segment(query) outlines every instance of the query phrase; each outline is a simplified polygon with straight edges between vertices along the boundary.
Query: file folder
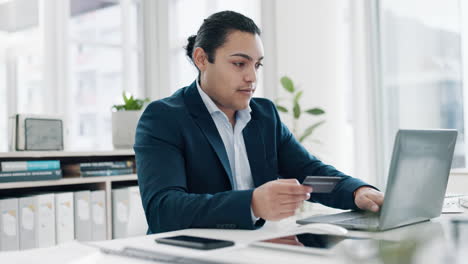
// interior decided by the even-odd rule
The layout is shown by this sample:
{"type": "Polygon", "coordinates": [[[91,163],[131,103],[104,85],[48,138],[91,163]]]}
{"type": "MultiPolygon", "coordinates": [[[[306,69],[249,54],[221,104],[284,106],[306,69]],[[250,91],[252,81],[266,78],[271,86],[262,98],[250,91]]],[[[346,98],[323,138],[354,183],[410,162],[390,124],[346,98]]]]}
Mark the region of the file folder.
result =
{"type": "Polygon", "coordinates": [[[107,220],[106,213],[106,196],[104,190],[97,191],[91,191],[91,209],[92,219],[91,223],[92,227],[92,241],[99,241],[106,240],[107,229],[106,218],[107,220]]]}
{"type": "Polygon", "coordinates": [[[74,209],[75,215],[74,213],[75,221],[75,236],[76,240],[81,241],[92,241],[91,211],[90,207],[91,199],[91,195],[89,189],[84,191],[79,191],[74,193],[74,209]]]}
{"type": "Polygon", "coordinates": [[[113,238],[123,238],[127,237],[127,228],[129,213],[129,193],[128,188],[122,188],[118,189],[112,189],[112,222],[113,238]]]}
{"type": "Polygon", "coordinates": [[[8,251],[19,250],[19,237],[18,216],[19,218],[18,209],[18,198],[5,198],[0,200],[0,251],[8,251]]]}
{"type": "Polygon", "coordinates": [[[66,242],[73,241],[75,236],[74,231],[74,197],[73,192],[65,192],[61,193],[55,193],[55,205],[56,213],[55,217],[56,221],[56,240],[57,244],[61,244],[66,242]]]}
{"type": "Polygon", "coordinates": [[[20,249],[23,250],[35,248],[37,247],[36,222],[37,209],[35,203],[34,196],[27,196],[19,198],[19,219],[20,249]]]}
{"type": "Polygon", "coordinates": [[[37,209],[37,213],[36,215],[37,219],[36,223],[37,241],[37,247],[50,247],[56,245],[55,230],[55,196],[52,192],[47,194],[41,194],[33,196],[34,201],[37,209]]]}

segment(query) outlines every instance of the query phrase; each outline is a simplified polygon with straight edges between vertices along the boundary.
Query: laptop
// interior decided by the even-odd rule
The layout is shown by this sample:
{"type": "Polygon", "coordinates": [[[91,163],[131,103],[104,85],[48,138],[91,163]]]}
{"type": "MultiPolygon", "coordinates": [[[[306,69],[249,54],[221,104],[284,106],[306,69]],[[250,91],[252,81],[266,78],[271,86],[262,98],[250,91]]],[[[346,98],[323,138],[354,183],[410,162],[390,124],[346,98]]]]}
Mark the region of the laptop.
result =
{"type": "Polygon", "coordinates": [[[349,229],[353,229],[373,231],[381,231],[424,221],[440,216],[443,204],[457,136],[457,130],[399,130],[396,135],[387,183],[387,187],[384,202],[379,213],[374,213],[359,211],[353,211],[329,215],[315,216],[295,221],[299,224],[322,223],[329,223],[339,225],[349,229]]]}

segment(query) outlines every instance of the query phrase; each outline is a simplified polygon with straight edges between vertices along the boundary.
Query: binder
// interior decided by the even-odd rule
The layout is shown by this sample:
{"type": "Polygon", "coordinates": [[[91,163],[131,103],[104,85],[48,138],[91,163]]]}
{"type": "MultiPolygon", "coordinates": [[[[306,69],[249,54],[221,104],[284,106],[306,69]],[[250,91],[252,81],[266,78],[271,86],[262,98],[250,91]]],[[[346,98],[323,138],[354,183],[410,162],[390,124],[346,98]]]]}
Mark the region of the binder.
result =
{"type": "Polygon", "coordinates": [[[107,236],[106,211],[106,196],[104,190],[97,191],[91,191],[91,213],[92,219],[91,224],[92,228],[92,241],[99,241],[106,240],[107,236]]]}
{"type": "Polygon", "coordinates": [[[145,213],[143,207],[139,187],[137,186],[128,187],[129,195],[129,219],[127,227],[127,236],[137,236],[146,235],[148,229],[148,225],[146,219],[145,213]]]}
{"type": "Polygon", "coordinates": [[[61,244],[66,242],[73,241],[75,236],[74,231],[74,199],[73,192],[65,192],[61,193],[55,193],[55,206],[56,212],[55,216],[56,224],[56,240],[57,244],[61,244]]]}
{"type": "Polygon", "coordinates": [[[124,188],[112,190],[112,220],[113,238],[123,238],[133,236],[145,235],[148,229],[148,227],[144,211],[138,185],[124,188]]]}
{"type": "Polygon", "coordinates": [[[37,213],[36,215],[37,219],[36,223],[37,241],[37,247],[50,247],[56,245],[55,224],[55,196],[52,192],[47,194],[41,194],[33,196],[34,201],[37,209],[37,213]]]}
{"type": "Polygon", "coordinates": [[[127,227],[129,215],[129,193],[128,188],[122,188],[118,189],[113,189],[112,192],[112,232],[113,232],[112,236],[114,239],[119,238],[123,238],[127,237],[127,227]]]}
{"type": "Polygon", "coordinates": [[[0,200],[0,251],[6,251],[19,250],[19,237],[18,216],[19,218],[18,209],[18,198],[5,198],[0,200]]]}
{"type": "Polygon", "coordinates": [[[36,222],[37,209],[35,203],[35,198],[32,196],[20,197],[18,201],[19,205],[18,207],[19,213],[19,223],[20,245],[21,250],[29,249],[37,247],[36,222]]]}
{"type": "Polygon", "coordinates": [[[92,241],[91,216],[90,201],[91,203],[91,195],[89,189],[84,191],[79,191],[74,193],[74,207],[75,229],[75,236],[76,240],[81,241],[92,241]]]}

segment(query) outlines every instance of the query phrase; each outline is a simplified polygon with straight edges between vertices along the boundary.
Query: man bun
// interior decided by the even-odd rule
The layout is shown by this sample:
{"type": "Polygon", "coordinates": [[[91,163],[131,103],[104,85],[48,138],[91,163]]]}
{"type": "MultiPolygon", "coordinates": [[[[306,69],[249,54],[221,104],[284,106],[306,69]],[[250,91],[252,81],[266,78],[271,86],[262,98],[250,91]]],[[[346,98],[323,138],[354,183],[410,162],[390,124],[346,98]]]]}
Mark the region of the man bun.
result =
{"type": "Polygon", "coordinates": [[[186,51],[186,55],[191,59],[192,59],[192,56],[196,39],[196,35],[191,35],[188,39],[188,43],[186,47],[185,46],[186,51]]]}

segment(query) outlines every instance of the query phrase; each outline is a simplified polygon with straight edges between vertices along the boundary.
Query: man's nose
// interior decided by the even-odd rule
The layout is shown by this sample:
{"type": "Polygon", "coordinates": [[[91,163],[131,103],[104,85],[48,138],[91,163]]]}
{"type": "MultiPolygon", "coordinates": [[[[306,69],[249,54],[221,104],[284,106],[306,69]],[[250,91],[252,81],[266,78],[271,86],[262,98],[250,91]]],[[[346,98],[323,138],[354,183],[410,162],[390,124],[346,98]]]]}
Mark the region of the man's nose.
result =
{"type": "Polygon", "coordinates": [[[252,83],[256,83],[257,77],[257,71],[254,65],[253,67],[249,67],[245,75],[245,81],[248,82],[252,83]]]}

